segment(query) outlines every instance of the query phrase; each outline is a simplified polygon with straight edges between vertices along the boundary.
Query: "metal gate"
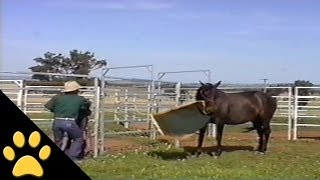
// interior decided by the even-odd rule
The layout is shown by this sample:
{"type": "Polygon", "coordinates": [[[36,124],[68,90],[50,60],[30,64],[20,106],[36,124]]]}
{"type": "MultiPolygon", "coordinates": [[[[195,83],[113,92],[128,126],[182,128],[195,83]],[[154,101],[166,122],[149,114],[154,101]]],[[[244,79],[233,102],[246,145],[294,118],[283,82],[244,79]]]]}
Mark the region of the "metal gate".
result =
{"type": "Polygon", "coordinates": [[[108,138],[123,136],[131,136],[139,134],[141,135],[148,136],[154,140],[156,131],[154,127],[151,117],[154,95],[153,65],[141,65],[139,66],[109,67],[104,69],[101,79],[101,94],[100,113],[99,134],[101,142],[99,148],[100,153],[102,154],[106,151],[105,140],[108,138]],[[130,78],[111,76],[107,74],[112,70],[141,69],[141,68],[147,70],[150,78],[141,79],[137,78],[136,79],[133,74],[130,78]]]}
{"type": "Polygon", "coordinates": [[[294,111],[293,132],[293,138],[295,141],[298,137],[298,128],[301,127],[320,127],[320,95],[319,93],[320,87],[295,87],[294,96],[294,111]],[[307,89],[311,91],[311,93],[303,94],[305,93],[299,93],[307,89]]]}
{"type": "Polygon", "coordinates": [[[25,85],[26,81],[32,81],[31,75],[38,75],[59,76],[68,77],[68,79],[79,78],[89,78],[94,80],[94,86],[90,87],[84,87],[81,91],[85,97],[88,97],[92,102],[92,115],[89,124],[92,128],[91,129],[91,136],[93,140],[93,155],[95,158],[98,154],[98,128],[100,97],[100,88],[98,82],[98,78],[93,76],[82,75],[66,74],[52,73],[18,72],[0,72],[2,78],[7,76],[15,79],[19,78],[23,80],[0,80],[1,84],[0,88],[12,101],[16,103],[19,108],[33,121],[38,125],[44,125],[52,122],[52,115],[44,108],[44,104],[52,97],[61,91],[62,86],[29,86],[25,85]],[[11,85],[15,82],[15,86],[11,85]]]}

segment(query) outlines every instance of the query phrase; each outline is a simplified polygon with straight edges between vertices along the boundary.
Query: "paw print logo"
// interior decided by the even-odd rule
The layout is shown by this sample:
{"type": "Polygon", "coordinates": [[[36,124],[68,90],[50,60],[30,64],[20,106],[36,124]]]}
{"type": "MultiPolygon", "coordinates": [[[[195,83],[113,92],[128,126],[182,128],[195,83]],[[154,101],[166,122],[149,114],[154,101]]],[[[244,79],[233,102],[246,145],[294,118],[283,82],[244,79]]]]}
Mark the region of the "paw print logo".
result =
{"type": "MultiPolygon", "coordinates": [[[[16,161],[12,171],[13,176],[18,177],[24,176],[27,175],[32,175],[38,177],[40,177],[44,175],[43,169],[39,162],[33,157],[29,155],[25,155],[16,161]]],[[[17,131],[13,136],[13,141],[16,148],[23,148],[26,143],[25,136],[19,131],[17,131]]],[[[41,136],[39,132],[35,131],[29,136],[28,142],[29,146],[33,148],[37,148],[40,143],[41,139],[41,136]]],[[[9,161],[13,161],[16,159],[16,155],[15,151],[12,147],[8,146],[6,146],[3,150],[3,154],[5,158],[9,161]]],[[[48,159],[51,153],[51,149],[47,144],[40,149],[39,154],[39,158],[44,161],[48,159]]]]}

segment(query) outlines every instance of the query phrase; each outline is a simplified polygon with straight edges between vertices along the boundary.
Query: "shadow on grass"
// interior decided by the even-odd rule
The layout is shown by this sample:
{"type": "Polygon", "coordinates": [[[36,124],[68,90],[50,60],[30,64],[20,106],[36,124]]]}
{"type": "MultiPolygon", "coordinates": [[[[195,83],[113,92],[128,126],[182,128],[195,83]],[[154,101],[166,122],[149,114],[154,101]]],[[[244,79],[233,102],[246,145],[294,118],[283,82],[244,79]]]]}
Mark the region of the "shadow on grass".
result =
{"type": "Polygon", "coordinates": [[[312,136],[300,136],[297,138],[302,139],[307,139],[316,140],[320,140],[320,139],[319,135],[318,137],[312,136]]]}
{"type": "Polygon", "coordinates": [[[156,150],[158,151],[152,151],[147,154],[150,156],[160,158],[164,160],[174,160],[185,159],[189,157],[191,155],[187,152],[177,151],[160,151],[156,150]]]}
{"type": "MultiPolygon", "coordinates": [[[[189,158],[194,155],[197,151],[197,147],[185,146],[186,147],[182,147],[183,151],[177,151],[169,150],[167,151],[161,150],[152,151],[148,153],[149,156],[156,157],[160,158],[164,160],[179,160],[189,158]]],[[[225,145],[227,146],[223,146],[223,152],[227,152],[242,151],[254,151],[254,147],[250,146],[229,146],[225,145]]],[[[201,148],[202,150],[202,154],[207,154],[211,156],[213,156],[214,153],[217,148],[215,146],[211,147],[205,147],[201,148]]]]}
{"type": "MultiPolygon", "coordinates": [[[[227,152],[242,151],[254,151],[254,147],[252,146],[233,146],[223,145],[222,148],[223,152],[227,152]]],[[[203,154],[204,153],[211,155],[217,150],[217,146],[212,146],[210,147],[202,147],[201,149],[203,154]]],[[[197,147],[186,146],[182,148],[184,149],[184,151],[189,153],[193,155],[194,154],[196,153],[197,149],[197,147]]]]}
{"type": "MultiPolygon", "coordinates": [[[[254,149],[254,147],[252,146],[231,146],[226,145],[222,146],[223,151],[225,152],[242,151],[253,151],[254,149]]],[[[207,152],[207,153],[216,151],[217,150],[217,146],[213,146],[209,147],[202,147],[202,152],[207,152]]],[[[182,148],[184,149],[184,150],[190,153],[192,153],[196,151],[197,149],[197,147],[186,146],[182,148]]]]}

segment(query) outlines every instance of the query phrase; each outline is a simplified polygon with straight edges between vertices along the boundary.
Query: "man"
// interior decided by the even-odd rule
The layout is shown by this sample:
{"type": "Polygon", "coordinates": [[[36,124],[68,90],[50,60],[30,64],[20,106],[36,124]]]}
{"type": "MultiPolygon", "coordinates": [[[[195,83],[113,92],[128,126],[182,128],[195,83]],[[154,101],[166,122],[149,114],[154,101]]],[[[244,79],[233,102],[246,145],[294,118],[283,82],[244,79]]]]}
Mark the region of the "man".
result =
{"type": "MultiPolygon", "coordinates": [[[[86,106],[86,109],[79,112],[79,115],[77,120],[76,121],[77,124],[80,128],[83,133],[84,141],[84,143],[82,147],[82,153],[79,154],[81,154],[80,157],[83,158],[89,153],[90,153],[89,147],[88,146],[90,142],[86,142],[88,141],[87,135],[88,137],[87,127],[89,119],[88,115],[89,117],[92,113],[90,109],[91,103],[88,99],[86,106]]],[[[67,151],[70,147],[71,143],[71,139],[69,137],[68,140],[66,143],[66,148],[63,150],[67,151]]]]}
{"type": "Polygon", "coordinates": [[[55,96],[51,99],[45,104],[45,108],[51,111],[54,115],[54,120],[52,129],[53,129],[55,143],[60,147],[64,133],[67,132],[69,136],[73,141],[67,154],[71,159],[76,161],[80,159],[83,145],[84,141],[83,135],[83,131],[81,129],[78,125],[76,121],[79,117],[80,112],[87,110],[87,100],[83,97],[78,95],[81,87],[76,81],[69,81],[64,84],[64,89],[61,94],[55,96]]]}

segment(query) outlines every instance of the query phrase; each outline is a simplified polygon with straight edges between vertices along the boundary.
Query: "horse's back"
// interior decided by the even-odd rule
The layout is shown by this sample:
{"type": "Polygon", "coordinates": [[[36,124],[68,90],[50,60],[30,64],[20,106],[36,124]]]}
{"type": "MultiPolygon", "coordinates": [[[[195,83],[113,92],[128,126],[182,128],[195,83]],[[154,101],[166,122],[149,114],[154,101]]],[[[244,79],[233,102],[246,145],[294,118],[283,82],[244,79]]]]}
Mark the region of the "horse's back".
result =
{"type": "Polygon", "coordinates": [[[277,106],[277,103],[275,98],[270,95],[265,93],[261,91],[243,91],[245,92],[232,93],[231,98],[231,99],[245,103],[246,101],[246,103],[250,102],[251,106],[255,108],[259,113],[262,117],[267,119],[272,118],[273,115],[276,110],[277,106]]]}

